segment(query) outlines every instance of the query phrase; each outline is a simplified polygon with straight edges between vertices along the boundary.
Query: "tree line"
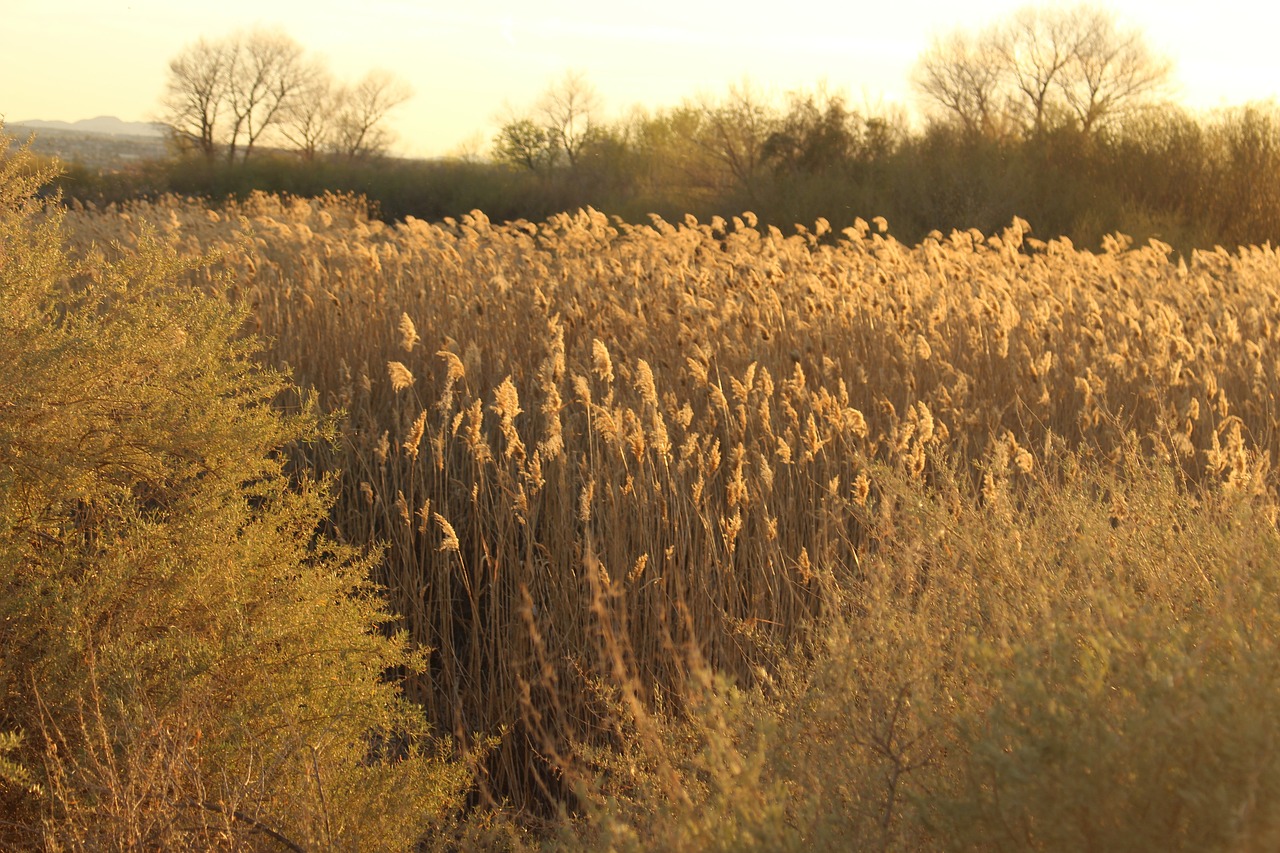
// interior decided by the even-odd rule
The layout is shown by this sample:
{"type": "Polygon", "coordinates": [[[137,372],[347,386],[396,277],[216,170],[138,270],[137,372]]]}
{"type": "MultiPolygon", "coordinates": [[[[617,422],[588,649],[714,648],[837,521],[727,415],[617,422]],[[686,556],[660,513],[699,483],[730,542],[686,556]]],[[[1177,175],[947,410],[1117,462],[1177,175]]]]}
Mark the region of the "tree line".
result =
{"type": "Polygon", "coordinates": [[[1065,235],[1083,245],[1097,245],[1113,231],[1158,238],[1180,249],[1280,240],[1280,114],[1272,104],[1256,104],[1205,114],[1193,113],[1172,100],[1172,62],[1151,49],[1143,34],[1096,7],[1029,7],[978,30],[941,34],[921,53],[911,79],[925,109],[920,122],[899,108],[856,104],[845,94],[820,88],[772,99],[748,81],[662,109],[610,113],[585,74],[571,71],[552,82],[534,102],[506,110],[487,151],[430,162],[379,157],[390,142],[385,116],[408,96],[407,86],[381,71],[354,85],[337,85],[322,64],[278,31],[256,31],[190,45],[171,63],[166,103],[175,140],[189,156],[114,176],[73,175],[63,189],[69,196],[104,201],[169,191],[218,197],[261,189],[307,196],[335,190],[364,194],[381,217],[437,219],[481,209],[495,219],[534,219],[588,205],[629,220],[736,215],[746,210],[784,229],[824,217],[837,226],[883,214],[900,239],[914,241],[933,231],[974,228],[991,233],[1019,215],[1043,238],[1065,235]],[[264,139],[277,147],[268,157],[257,153],[264,139]]]}
{"type": "Polygon", "coordinates": [[[634,111],[621,119],[604,120],[599,98],[582,74],[568,73],[523,112],[508,115],[493,140],[495,162],[554,193],[632,218],[649,212],[727,216],[750,209],[763,221],[785,228],[822,217],[835,224],[884,214],[900,239],[915,241],[934,231],[975,228],[991,234],[1018,216],[1030,221],[1041,237],[1069,236],[1080,244],[1097,246],[1114,231],[1161,240],[1182,250],[1280,240],[1280,112],[1274,103],[1253,104],[1197,115],[1174,101],[1173,62],[1150,47],[1143,33],[1095,6],[1030,6],[977,31],[959,30],[936,37],[916,62],[911,81],[924,106],[924,123],[913,123],[903,110],[858,108],[844,95],[820,89],[790,93],[781,104],[747,84],[736,85],[720,98],[702,97],[656,113],[634,111]]]}
{"type": "MultiPolygon", "coordinates": [[[[912,82],[927,104],[931,122],[974,137],[1013,139],[1068,129],[1096,137],[1142,111],[1164,106],[1171,88],[1172,62],[1150,50],[1140,30],[1122,28],[1113,14],[1091,6],[1063,7],[1028,7],[976,34],[960,30],[934,40],[915,65],[912,82]]],[[[759,171],[778,166],[812,169],[867,153],[883,153],[894,140],[910,134],[905,115],[858,116],[840,96],[792,94],[786,112],[778,113],[748,86],[732,87],[728,98],[716,104],[702,99],[652,117],[642,115],[611,126],[599,120],[600,99],[581,74],[572,71],[548,89],[533,108],[504,122],[494,141],[494,155],[499,161],[536,171],[560,167],[575,168],[591,148],[652,143],[655,137],[679,137],[746,186],[759,171]]]]}

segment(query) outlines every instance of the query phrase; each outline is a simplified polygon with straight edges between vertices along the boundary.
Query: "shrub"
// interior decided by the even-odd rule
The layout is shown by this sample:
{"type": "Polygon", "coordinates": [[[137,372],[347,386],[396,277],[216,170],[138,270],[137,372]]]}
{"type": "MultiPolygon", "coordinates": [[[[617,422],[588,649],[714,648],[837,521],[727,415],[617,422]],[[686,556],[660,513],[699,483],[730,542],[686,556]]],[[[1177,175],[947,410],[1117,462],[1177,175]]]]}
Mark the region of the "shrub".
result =
{"type": "Polygon", "coordinates": [[[322,440],[320,424],[309,405],[283,415],[271,405],[289,389],[284,376],[256,366],[256,343],[239,336],[244,311],[173,283],[192,266],[150,240],[92,269],[76,265],[61,248],[61,211],[43,208],[35,193],[50,176],[0,145],[0,470],[0,729],[6,754],[0,770],[1,843],[76,849],[236,847],[268,841],[305,848],[395,849],[409,846],[456,805],[467,772],[443,760],[423,721],[382,673],[416,664],[367,580],[368,558],[321,534],[331,500],[327,483],[289,477],[282,459],[289,444],[322,440]]]}

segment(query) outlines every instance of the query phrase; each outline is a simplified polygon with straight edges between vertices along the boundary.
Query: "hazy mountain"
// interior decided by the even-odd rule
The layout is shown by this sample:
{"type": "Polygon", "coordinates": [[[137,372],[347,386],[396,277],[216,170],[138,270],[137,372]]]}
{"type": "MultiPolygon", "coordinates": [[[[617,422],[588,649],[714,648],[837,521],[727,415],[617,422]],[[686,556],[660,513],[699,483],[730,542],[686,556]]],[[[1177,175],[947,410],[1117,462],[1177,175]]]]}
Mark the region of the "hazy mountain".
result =
{"type": "Polygon", "coordinates": [[[10,123],[28,128],[58,130],[85,133],[150,137],[160,137],[164,135],[163,125],[145,122],[126,122],[114,116],[100,116],[73,122],[34,120],[10,123]]]}
{"type": "Polygon", "coordinates": [[[113,117],[101,117],[72,123],[57,121],[34,121],[18,123],[4,123],[3,132],[23,145],[30,144],[31,151],[39,155],[94,169],[112,171],[145,161],[162,159],[170,154],[165,136],[155,125],[139,122],[125,122],[113,117]]]}

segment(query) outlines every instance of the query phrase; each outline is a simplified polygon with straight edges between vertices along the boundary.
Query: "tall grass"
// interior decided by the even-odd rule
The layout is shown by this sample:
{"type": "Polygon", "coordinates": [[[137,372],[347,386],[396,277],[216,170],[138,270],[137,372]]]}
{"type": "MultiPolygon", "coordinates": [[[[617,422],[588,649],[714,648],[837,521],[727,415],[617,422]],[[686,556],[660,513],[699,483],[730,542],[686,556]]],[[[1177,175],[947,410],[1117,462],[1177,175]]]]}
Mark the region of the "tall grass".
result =
{"type": "Polygon", "coordinates": [[[1276,406],[1280,260],[1272,248],[1203,252],[1175,261],[1167,245],[1109,237],[1099,254],[1035,240],[1020,219],[998,234],[934,234],[913,248],[894,241],[882,220],[834,232],[825,220],[788,234],[741,219],[629,225],[592,211],[496,226],[479,213],[438,224],[371,222],[353,200],[289,201],[258,195],[218,213],[180,199],[66,216],[85,254],[136,240],[144,221],[178,251],[218,255],[191,283],[247,302],[269,359],[344,418],[340,447],[298,447],[295,463],[318,473],[341,472],[332,530],[343,541],[389,545],[374,575],[430,664],[405,689],[464,748],[477,737],[501,737],[476,773],[478,802],[552,816],[563,802],[585,809],[595,841],[693,848],[863,843],[878,848],[901,846],[1117,846],[1172,835],[1207,844],[1270,837],[1275,822],[1231,797],[1261,797],[1277,780],[1250,756],[1270,742],[1276,687],[1265,658],[1274,607],[1276,406]],[[1235,731],[1211,780],[1253,779],[1249,790],[1211,785],[1199,800],[1172,781],[1215,751],[1212,735],[1235,731]],[[1135,815],[1202,815],[1222,807],[1226,823],[1151,820],[1149,837],[1134,833],[1135,815]],[[1249,724],[1236,731],[1213,691],[1245,701],[1249,724]],[[1155,744],[1160,727],[1184,737],[1182,753],[1155,744]],[[1189,700],[1182,716],[1161,703],[1189,700]]]}

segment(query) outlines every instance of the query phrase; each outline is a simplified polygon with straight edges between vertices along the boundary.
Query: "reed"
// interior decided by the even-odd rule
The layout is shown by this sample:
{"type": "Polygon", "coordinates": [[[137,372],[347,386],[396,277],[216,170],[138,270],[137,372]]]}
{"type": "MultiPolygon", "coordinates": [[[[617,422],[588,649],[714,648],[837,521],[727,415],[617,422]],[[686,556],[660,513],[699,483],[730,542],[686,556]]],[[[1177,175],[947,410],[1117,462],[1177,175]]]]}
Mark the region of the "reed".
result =
{"type": "MultiPolygon", "coordinates": [[[[902,708],[921,678],[938,709],[961,684],[962,629],[1023,642],[1041,622],[1003,614],[1068,606],[1043,591],[1054,583],[1013,562],[1013,532],[1058,487],[1084,503],[1105,474],[1072,491],[1075,463],[1134,472],[1133,457],[1166,467],[1172,493],[1274,497],[1280,357],[1280,259],[1270,246],[1176,256],[1158,240],[1136,247],[1117,234],[1100,254],[1035,239],[1020,219],[997,235],[958,231],[902,246],[879,220],[833,232],[826,221],[788,233],[742,218],[627,224],[593,210],[498,226],[478,212],[436,225],[411,219],[393,226],[369,220],[353,199],[290,200],[258,196],[218,211],[176,197],[106,211],[68,211],[67,222],[83,254],[137,242],[147,221],[177,251],[217,258],[189,273],[193,285],[249,303],[251,330],[267,337],[266,357],[343,419],[338,445],[297,447],[296,464],[320,475],[339,473],[333,531],[346,542],[388,544],[374,577],[430,662],[405,688],[459,744],[502,733],[477,779],[484,802],[537,810],[571,797],[571,789],[643,733],[645,715],[698,716],[701,668],[757,692],[840,659],[867,671],[863,767],[914,769],[895,724],[938,746],[937,731],[902,708]],[[961,580],[986,560],[1021,594],[985,600],[961,580]],[[941,610],[919,605],[938,588],[956,593],[941,610]],[[991,549],[957,524],[991,529],[991,549]],[[920,525],[931,505],[938,530],[920,525]],[[861,636],[879,652],[854,648],[861,636]]],[[[858,805],[876,833],[895,828],[904,795],[876,782],[879,800],[858,805]]],[[[812,719],[831,723],[832,707],[809,697],[812,719]]]]}

